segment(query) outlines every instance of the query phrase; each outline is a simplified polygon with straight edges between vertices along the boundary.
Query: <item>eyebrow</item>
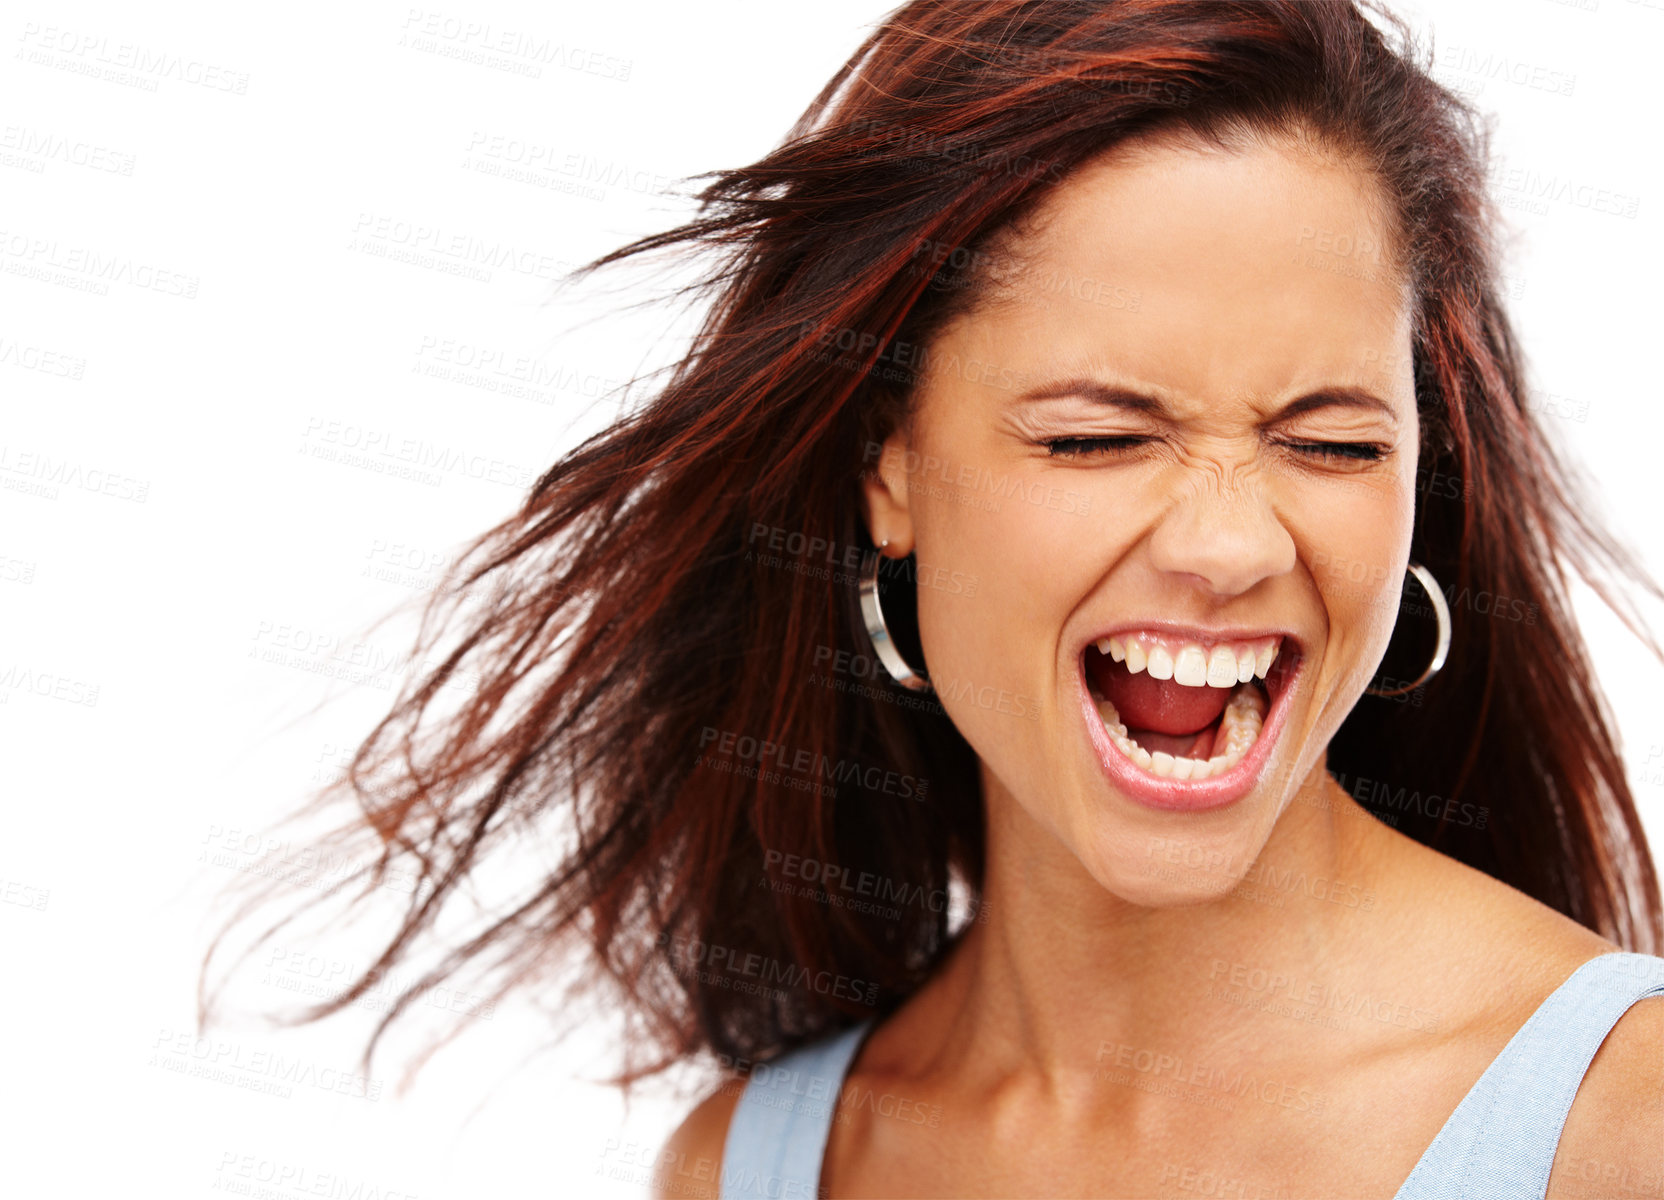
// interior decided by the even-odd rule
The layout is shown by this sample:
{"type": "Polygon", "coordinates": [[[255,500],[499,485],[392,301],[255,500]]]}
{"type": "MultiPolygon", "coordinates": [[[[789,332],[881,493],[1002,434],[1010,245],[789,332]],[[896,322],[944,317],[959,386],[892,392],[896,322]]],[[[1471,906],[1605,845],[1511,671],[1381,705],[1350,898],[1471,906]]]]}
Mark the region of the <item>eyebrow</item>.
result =
{"type": "MultiPolygon", "coordinates": [[[[1023,392],[1017,398],[1020,404],[1069,396],[1080,396],[1095,403],[1124,410],[1145,413],[1171,420],[1175,415],[1161,399],[1153,395],[1087,378],[1077,378],[1036,387],[1023,392]]],[[[1341,385],[1322,388],[1299,397],[1287,403],[1270,418],[1271,422],[1285,420],[1313,410],[1329,407],[1341,407],[1382,413],[1396,426],[1399,422],[1398,414],[1386,401],[1366,389],[1341,385]]]]}

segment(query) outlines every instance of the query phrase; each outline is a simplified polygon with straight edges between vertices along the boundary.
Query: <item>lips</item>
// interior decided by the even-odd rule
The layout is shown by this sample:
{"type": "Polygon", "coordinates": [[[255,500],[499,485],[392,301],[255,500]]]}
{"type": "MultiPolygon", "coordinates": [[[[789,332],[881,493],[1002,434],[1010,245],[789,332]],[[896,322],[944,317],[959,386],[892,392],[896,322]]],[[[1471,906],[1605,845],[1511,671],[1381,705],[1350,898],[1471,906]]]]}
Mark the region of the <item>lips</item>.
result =
{"type": "MultiPolygon", "coordinates": [[[[1089,643],[1080,649],[1077,678],[1081,711],[1090,742],[1108,781],[1121,793],[1143,806],[1165,810],[1199,811],[1224,806],[1239,800],[1257,785],[1279,743],[1303,666],[1302,642],[1287,631],[1240,631],[1208,632],[1159,624],[1138,626],[1136,632],[1164,641],[1237,642],[1280,636],[1282,647],[1264,678],[1262,706],[1269,705],[1262,724],[1255,722],[1258,733],[1246,748],[1212,760],[1214,773],[1205,778],[1176,777],[1151,770],[1151,765],[1171,771],[1177,766],[1187,774],[1192,768],[1161,749],[1155,757],[1128,735],[1139,731],[1106,728],[1105,720],[1114,718],[1113,705],[1100,704],[1088,682],[1087,658],[1098,653],[1089,643]]],[[[1216,719],[1213,725],[1195,734],[1196,747],[1219,733],[1220,751],[1226,741],[1216,719]]],[[[1125,672],[1125,666],[1106,662],[1095,663],[1096,673],[1108,669],[1125,672]]],[[[1147,742],[1176,746],[1183,740],[1146,736],[1147,742]]],[[[1236,690],[1259,689],[1259,683],[1245,683],[1236,690]]],[[[1232,727],[1244,723],[1233,716],[1232,727]]],[[[1238,731],[1238,747],[1246,736],[1238,731]]]]}

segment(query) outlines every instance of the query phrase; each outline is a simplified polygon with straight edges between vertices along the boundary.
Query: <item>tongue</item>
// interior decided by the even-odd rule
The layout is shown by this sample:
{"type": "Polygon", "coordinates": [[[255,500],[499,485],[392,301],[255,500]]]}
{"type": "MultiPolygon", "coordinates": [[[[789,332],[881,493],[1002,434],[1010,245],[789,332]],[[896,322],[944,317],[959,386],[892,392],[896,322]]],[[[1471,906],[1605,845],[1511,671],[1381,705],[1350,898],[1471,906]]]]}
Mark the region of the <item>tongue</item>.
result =
{"type": "Polygon", "coordinates": [[[1121,720],[1129,729],[1179,735],[1195,734],[1219,719],[1229,699],[1230,689],[1207,687],[1186,687],[1171,680],[1163,681],[1151,678],[1147,671],[1134,675],[1128,672],[1124,665],[1100,656],[1095,664],[1094,680],[1101,695],[1113,704],[1121,720]]]}

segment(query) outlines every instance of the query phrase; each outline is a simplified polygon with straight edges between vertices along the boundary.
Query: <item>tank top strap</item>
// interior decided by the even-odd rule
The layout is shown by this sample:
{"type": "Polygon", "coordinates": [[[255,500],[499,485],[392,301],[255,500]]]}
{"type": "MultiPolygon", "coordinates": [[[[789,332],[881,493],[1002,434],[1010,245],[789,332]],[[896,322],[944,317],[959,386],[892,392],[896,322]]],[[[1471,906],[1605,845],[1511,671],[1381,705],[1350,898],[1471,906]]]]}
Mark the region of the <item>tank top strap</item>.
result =
{"type": "Polygon", "coordinates": [[[1540,1200],[1544,1196],[1564,1124],[1591,1060],[1620,1017],[1639,999],[1664,994],[1664,957],[1628,952],[1607,952],[1580,965],[1537,1009],[1486,1070],[1422,1156],[1393,1200],[1473,1200],[1501,1196],[1540,1200]]]}
{"type": "Polygon", "coordinates": [[[870,1018],[842,1032],[792,1050],[771,1062],[754,1065],[731,1119],[725,1142],[720,1188],[721,1200],[738,1200],[743,1197],[812,1200],[816,1196],[822,1162],[844,1076],[872,1022],[870,1018]]]}

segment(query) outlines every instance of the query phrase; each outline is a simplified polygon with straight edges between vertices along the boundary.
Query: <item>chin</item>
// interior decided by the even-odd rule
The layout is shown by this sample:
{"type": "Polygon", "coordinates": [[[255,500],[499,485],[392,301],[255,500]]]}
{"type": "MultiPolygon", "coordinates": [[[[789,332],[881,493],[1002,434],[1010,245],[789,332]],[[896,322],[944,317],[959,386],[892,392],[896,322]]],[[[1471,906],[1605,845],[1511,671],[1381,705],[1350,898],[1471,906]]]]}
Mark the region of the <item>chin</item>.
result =
{"type": "Polygon", "coordinates": [[[1084,868],[1105,891],[1128,903],[1147,908],[1180,908],[1215,902],[1233,892],[1257,857],[1258,847],[1198,843],[1194,838],[1148,835],[1133,843],[1122,834],[1109,834],[1122,843],[1113,848],[1106,847],[1078,856],[1084,868]]]}

